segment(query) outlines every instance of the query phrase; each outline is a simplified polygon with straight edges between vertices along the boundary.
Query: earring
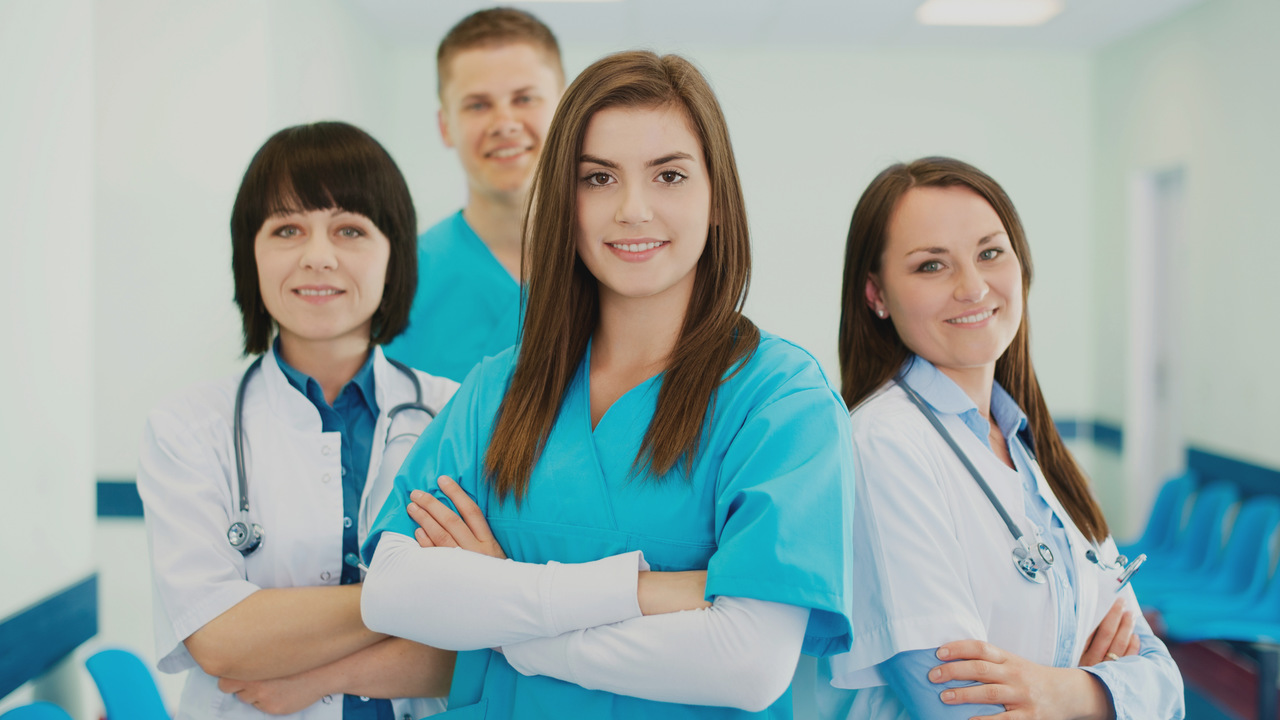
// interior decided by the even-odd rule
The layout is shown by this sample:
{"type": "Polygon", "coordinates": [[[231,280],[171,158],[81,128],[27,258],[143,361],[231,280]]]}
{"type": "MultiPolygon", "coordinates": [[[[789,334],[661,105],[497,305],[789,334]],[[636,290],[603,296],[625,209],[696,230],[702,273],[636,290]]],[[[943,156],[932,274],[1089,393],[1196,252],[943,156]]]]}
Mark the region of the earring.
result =
{"type": "Polygon", "coordinates": [[[885,310],[881,309],[879,309],[878,311],[877,309],[877,314],[881,319],[885,318],[887,314],[885,310]]]}

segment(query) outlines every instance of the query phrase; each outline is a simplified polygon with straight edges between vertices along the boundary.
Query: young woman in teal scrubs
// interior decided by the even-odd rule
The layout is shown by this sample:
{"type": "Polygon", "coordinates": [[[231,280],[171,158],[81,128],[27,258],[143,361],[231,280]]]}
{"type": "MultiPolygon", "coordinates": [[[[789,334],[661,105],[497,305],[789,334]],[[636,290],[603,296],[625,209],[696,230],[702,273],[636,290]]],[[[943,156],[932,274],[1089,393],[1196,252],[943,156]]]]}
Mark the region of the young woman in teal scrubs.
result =
{"type": "Polygon", "coordinates": [[[634,51],[604,58],[585,70],[567,91],[552,124],[535,182],[526,229],[524,271],[528,284],[521,343],[477,367],[408,457],[364,549],[371,566],[361,602],[367,624],[378,630],[460,652],[449,702],[449,717],[791,717],[789,685],[800,652],[823,655],[847,649],[852,450],[846,409],[811,354],[761,330],[740,313],[751,269],[744,202],[723,114],[705,79],[683,58],[634,51]]]}

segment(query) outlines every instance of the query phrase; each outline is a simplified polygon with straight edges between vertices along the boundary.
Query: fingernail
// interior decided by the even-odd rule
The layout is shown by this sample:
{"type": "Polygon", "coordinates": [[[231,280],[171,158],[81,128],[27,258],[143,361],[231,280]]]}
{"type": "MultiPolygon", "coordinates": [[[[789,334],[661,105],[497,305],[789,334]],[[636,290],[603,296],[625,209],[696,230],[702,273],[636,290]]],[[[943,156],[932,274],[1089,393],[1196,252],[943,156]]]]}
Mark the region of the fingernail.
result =
{"type": "Polygon", "coordinates": [[[929,672],[929,678],[934,682],[940,681],[942,674],[940,668],[935,668],[929,672]]]}
{"type": "Polygon", "coordinates": [[[417,500],[421,498],[425,494],[423,491],[414,489],[416,490],[411,491],[410,496],[411,500],[417,500]]]}
{"type": "Polygon", "coordinates": [[[941,699],[945,702],[952,702],[955,698],[955,692],[951,690],[945,690],[941,695],[941,699]]]}
{"type": "Polygon", "coordinates": [[[407,511],[411,514],[422,512],[421,508],[415,503],[410,503],[407,507],[407,511]]]}
{"type": "Polygon", "coordinates": [[[942,647],[936,652],[936,656],[940,659],[947,659],[951,654],[949,648],[942,647]]]}
{"type": "Polygon", "coordinates": [[[450,477],[441,475],[438,480],[438,485],[452,484],[456,484],[450,477]]]}

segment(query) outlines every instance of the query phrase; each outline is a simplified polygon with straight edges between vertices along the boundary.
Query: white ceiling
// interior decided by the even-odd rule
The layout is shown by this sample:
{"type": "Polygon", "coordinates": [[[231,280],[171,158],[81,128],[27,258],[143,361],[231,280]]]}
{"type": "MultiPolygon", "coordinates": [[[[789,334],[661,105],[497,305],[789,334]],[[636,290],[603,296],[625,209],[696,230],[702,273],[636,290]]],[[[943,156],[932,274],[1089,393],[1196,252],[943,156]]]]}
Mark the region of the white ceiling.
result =
{"type": "MultiPolygon", "coordinates": [[[[1045,25],[1032,28],[982,28],[928,27],[917,24],[912,13],[923,0],[623,0],[616,2],[505,2],[532,12],[549,25],[564,45],[667,48],[691,45],[806,47],[821,46],[908,46],[1089,49],[1105,45],[1179,13],[1202,0],[1065,0],[1065,11],[1045,25]]],[[[383,35],[398,42],[435,46],[444,30],[470,12],[497,4],[480,0],[344,0],[383,35]]]]}

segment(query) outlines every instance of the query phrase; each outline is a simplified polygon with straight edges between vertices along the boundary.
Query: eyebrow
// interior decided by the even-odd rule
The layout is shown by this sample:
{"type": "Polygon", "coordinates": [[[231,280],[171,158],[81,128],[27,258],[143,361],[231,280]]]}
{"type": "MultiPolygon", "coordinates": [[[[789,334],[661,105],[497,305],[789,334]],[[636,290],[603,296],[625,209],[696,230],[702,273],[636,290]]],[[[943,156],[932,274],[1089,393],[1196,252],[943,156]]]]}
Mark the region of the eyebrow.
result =
{"type": "MultiPolygon", "coordinates": [[[[652,160],[646,163],[645,167],[649,168],[668,163],[677,160],[694,160],[693,156],[684,152],[674,152],[652,160]]],[[[611,161],[584,153],[580,156],[579,163],[586,163],[597,164],[612,169],[619,169],[618,165],[611,161]]]]}
{"type": "MultiPolygon", "coordinates": [[[[907,256],[921,252],[937,255],[944,255],[949,254],[949,250],[945,248],[935,246],[933,247],[917,247],[904,254],[907,256]]],[[[978,242],[978,247],[989,243],[999,236],[1008,234],[1002,230],[987,235],[981,238],[978,242]]]]}

